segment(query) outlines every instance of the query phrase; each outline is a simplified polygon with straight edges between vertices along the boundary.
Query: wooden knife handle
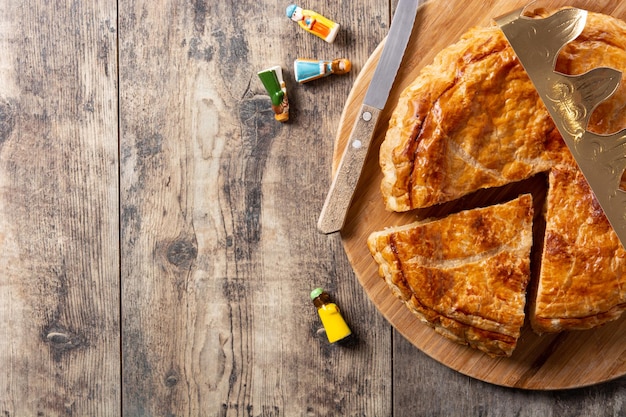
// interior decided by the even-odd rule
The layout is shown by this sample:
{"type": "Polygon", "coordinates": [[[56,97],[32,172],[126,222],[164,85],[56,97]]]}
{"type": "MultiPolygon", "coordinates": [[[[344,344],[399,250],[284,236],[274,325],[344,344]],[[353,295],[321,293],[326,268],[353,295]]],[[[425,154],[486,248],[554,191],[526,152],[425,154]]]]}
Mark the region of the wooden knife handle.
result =
{"type": "Polygon", "coordinates": [[[363,167],[375,127],[380,114],[381,110],[363,103],[341,158],[337,172],[332,182],[320,215],[317,226],[320,232],[327,234],[341,230],[363,167]]]}

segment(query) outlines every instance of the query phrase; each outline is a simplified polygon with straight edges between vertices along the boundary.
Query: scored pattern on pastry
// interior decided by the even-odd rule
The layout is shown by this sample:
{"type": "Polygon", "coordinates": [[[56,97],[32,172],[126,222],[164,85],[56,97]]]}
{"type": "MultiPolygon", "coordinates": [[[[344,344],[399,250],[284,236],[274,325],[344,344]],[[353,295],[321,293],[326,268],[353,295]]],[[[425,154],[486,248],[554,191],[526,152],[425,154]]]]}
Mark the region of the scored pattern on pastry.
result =
{"type": "Polygon", "coordinates": [[[548,169],[552,164],[553,154],[559,155],[564,144],[551,133],[556,129],[534,88],[500,30],[494,27],[472,29],[460,41],[441,52],[433,64],[425,67],[413,84],[403,92],[389,122],[389,129],[380,150],[380,162],[384,177],[380,188],[388,210],[405,211],[453,200],[482,188],[494,187],[521,180],[548,169]]]}
{"type": "Polygon", "coordinates": [[[530,274],[530,249],[532,245],[532,230],[533,208],[531,194],[526,194],[508,203],[454,213],[445,218],[428,222],[419,222],[370,234],[367,245],[379,265],[379,271],[395,294],[425,323],[433,327],[436,331],[457,342],[468,344],[493,356],[509,356],[515,347],[524,321],[525,293],[530,274]]]}
{"type": "Polygon", "coordinates": [[[540,274],[536,296],[531,298],[530,318],[534,330],[538,333],[588,329],[619,318],[626,305],[626,253],[580,171],[571,167],[559,166],[550,171],[546,210],[546,227],[540,274]]]}

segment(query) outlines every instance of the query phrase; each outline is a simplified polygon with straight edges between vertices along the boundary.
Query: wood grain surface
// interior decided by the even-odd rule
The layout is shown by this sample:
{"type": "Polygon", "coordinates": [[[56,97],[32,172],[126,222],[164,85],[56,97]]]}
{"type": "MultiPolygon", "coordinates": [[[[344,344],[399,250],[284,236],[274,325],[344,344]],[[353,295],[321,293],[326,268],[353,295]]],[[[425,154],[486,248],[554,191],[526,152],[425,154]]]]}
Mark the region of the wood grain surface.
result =
{"type": "MultiPolygon", "coordinates": [[[[575,390],[541,391],[512,389],[471,378],[429,357],[392,328],[356,279],[339,234],[321,235],[315,225],[330,184],[335,138],[345,104],[360,73],[367,70],[368,60],[388,32],[396,0],[333,1],[311,0],[301,4],[343,24],[334,45],[306,33],[284,16],[286,4],[272,0],[211,1],[207,0],[0,0],[0,355],[0,415],[4,417],[163,416],[290,417],[294,416],[493,417],[616,417],[626,415],[626,378],[575,390]],[[315,287],[324,286],[338,304],[356,337],[347,346],[329,345],[308,294],[315,287]],[[283,67],[291,106],[291,120],[284,125],[274,121],[271,102],[256,73],[275,64],[283,67]],[[300,58],[350,58],[353,71],[300,85],[293,81],[293,60],[300,58]]],[[[451,15],[468,6],[454,1],[443,12],[451,15]]],[[[469,8],[481,9],[483,1],[470,0],[469,8]]]]}
{"type": "Polygon", "coordinates": [[[120,379],[118,179],[116,22],[116,1],[80,2],[42,2],[34,1],[0,2],[0,176],[0,414],[7,416],[112,415],[118,413],[121,396],[120,379]]]}
{"type": "MultiPolygon", "coordinates": [[[[381,116],[372,150],[367,161],[342,233],[345,249],[360,282],[376,306],[395,328],[423,352],[444,364],[462,373],[487,382],[513,387],[540,389],[558,389],[584,386],[613,379],[626,374],[626,320],[622,319],[593,330],[538,336],[525,324],[518,346],[511,358],[493,359],[478,351],[452,342],[437,334],[429,327],[423,324],[392,294],[378,274],[378,269],[370,254],[365,242],[371,232],[423,218],[440,217],[461,209],[506,201],[524,192],[532,192],[535,198],[536,213],[540,213],[545,192],[545,177],[540,175],[523,182],[498,189],[481,191],[454,202],[431,208],[402,214],[392,213],[385,210],[379,188],[382,177],[378,163],[378,148],[384,137],[388,120],[400,93],[415,77],[422,67],[432,62],[434,55],[444,47],[454,42],[471,26],[490,24],[491,18],[524,6],[527,2],[495,1],[484,2],[480,8],[465,7],[465,1],[431,1],[422,6],[403,64],[387,106],[381,116]]],[[[338,131],[334,162],[335,169],[381,52],[384,42],[374,53],[361,72],[347,101],[338,131]]],[[[552,9],[567,5],[608,14],[622,18],[626,18],[626,5],[608,1],[543,1],[532,5],[552,9]]]]}
{"type": "Polygon", "coordinates": [[[287,4],[263,1],[158,1],[122,0],[120,4],[120,95],[121,173],[123,406],[126,415],[268,416],[329,415],[391,415],[390,329],[354,284],[338,235],[326,238],[315,229],[329,177],[334,135],[342,109],[357,71],[387,33],[390,9],[374,2],[344,2],[331,7],[320,3],[309,5],[344,25],[332,46],[306,32],[284,15],[287,4]],[[361,341],[347,350],[328,345],[308,293],[317,286],[325,287],[341,307],[361,341]],[[294,80],[293,61],[297,58],[331,58],[347,56],[355,63],[355,72],[299,86],[294,80]],[[269,98],[256,72],[275,65],[282,66],[290,104],[290,121],[282,125],[274,119],[269,98]],[[369,24],[357,25],[357,18],[369,24]]]}

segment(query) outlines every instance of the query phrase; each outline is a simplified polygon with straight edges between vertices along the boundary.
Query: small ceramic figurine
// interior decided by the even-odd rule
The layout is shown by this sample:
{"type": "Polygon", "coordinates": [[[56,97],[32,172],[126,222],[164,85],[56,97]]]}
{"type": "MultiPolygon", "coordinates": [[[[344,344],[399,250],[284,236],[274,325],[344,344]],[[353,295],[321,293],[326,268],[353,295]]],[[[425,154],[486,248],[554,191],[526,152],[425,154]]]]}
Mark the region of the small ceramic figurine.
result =
{"type": "Polygon", "coordinates": [[[310,296],[317,310],[325,330],[329,342],[332,343],[342,340],[351,335],[352,333],[342,316],[336,304],[332,303],[329,294],[325,292],[322,288],[316,288],[311,292],[310,296]]]}
{"type": "Polygon", "coordinates": [[[296,22],[305,30],[321,38],[329,43],[333,43],[340,27],[340,25],[321,15],[311,10],[304,10],[300,7],[294,4],[290,4],[286,9],[286,13],[287,17],[296,22]]]}
{"type": "Polygon", "coordinates": [[[331,61],[306,59],[296,59],[294,62],[294,73],[296,81],[300,83],[304,83],[334,74],[347,74],[351,69],[351,62],[347,59],[336,59],[331,61]]]}
{"type": "Polygon", "coordinates": [[[282,73],[282,68],[279,66],[275,66],[261,71],[257,73],[270,97],[272,105],[272,108],[275,114],[275,119],[281,122],[286,122],[289,118],[289,106],[286,87],[282,73]]]}

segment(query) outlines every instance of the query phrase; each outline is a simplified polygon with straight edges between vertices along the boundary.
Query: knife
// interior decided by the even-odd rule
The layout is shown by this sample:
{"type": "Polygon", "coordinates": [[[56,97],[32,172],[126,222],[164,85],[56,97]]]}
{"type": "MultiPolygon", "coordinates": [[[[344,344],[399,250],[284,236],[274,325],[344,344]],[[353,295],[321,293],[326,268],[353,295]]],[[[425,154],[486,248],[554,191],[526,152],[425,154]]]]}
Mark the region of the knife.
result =
{"type": "Polygon", "coordinates": [[[411,34],[416,16],[419,0],[400,0],[393,17],[391,26],[381,55],[343,153],[335,176],[332,182],[320,215],[317,226],[320,232],[327,234],[341,230],[366,158],[373,133],[382,110],[385,106],[411,34]]]}

